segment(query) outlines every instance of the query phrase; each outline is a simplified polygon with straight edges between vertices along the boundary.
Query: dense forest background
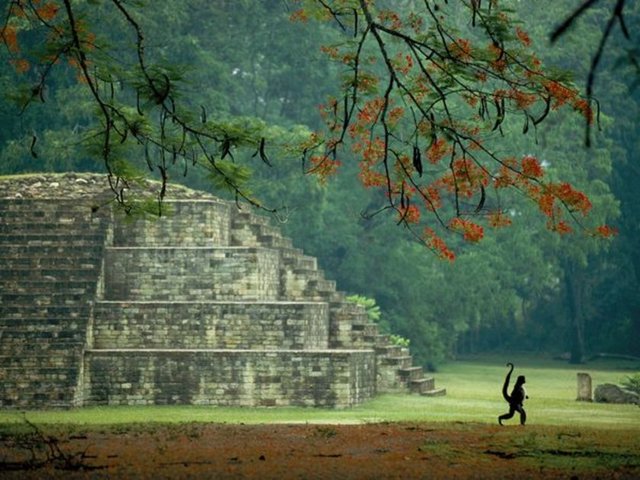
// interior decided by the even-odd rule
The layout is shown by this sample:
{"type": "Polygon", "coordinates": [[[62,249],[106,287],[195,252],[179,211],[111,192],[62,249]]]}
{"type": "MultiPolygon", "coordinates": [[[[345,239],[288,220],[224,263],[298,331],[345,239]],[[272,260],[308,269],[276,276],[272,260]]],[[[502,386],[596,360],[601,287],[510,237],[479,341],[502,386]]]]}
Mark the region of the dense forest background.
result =
{"type": "MultiPolygon", "coordinates": [[[[384,328],[410,340],[412,351],[424,365],[435,366],[445,358],[468,353],[512,350],[557,353],[573,351],[584,357],[600,352],[640,355],[640,213],[637,186],[640,180],[639,88],[635,88],[635,74],[624,60],[629,43],[613,36],[596,75],[595,94],[601,106],[600,123],[590,148],[585,148],[583,120],[560,113],[539,126],[535,136],[522,134],[522,122],[505,124],[502,132],[489,140],[496,150],[541,158],[550,176],[569,181],[588,194],[594,205],[594,215],[619,228],[615,240],[599,240],[581,234],[561,235],[548,231],[536,206],[516,193],[508,193],[513,226],[493,231],[480,244],[455,243],[456,262],[441,261],[384,213],[369,218],[361,213],[380,203],[380,193],[365,189],[357,177],[357,160],[342,155],[341,172],[325,184],[304,173],[299,157],[283,155],[270,157],[273,167],[260,166],[252,172],[251,189],[265,204],[279,208],[281,227],[305,252],[318,258],[328,277],[337,280],[339,289],[375,300],[382,313],[380,320],[384,328]]],[[[190,1],[162,0],[149,4],[141,21],[146,34],[147,54],[167,61],[183,79],[183,94],[197,111],[205,104],[210,115],[259,118],[266,122],[275,137],[321,128],[318,108],[341,82],[341,70],[320,51],[320,46],[336,42],[340,32],[328,25],[290,21],[292,6],[283,0],[190,1]]],[[[14,68],[1,69],[0,88],[7,94],[0,99],[0,174],[49,171],[104,171],[103,163],[84,148],[95,106],[70,69],[60,69],[38,103],[21,112],[15,101],[26,93],[15,87],[25,83],[14,68]]],[[[606,5],[590,9],[563,38],[551,46],[548,35],[575,6],[572,0],[545,0],[530,2],[506,1],[517,13],[545,64],[570,71],[576,83],[583,86],[607,16],[606,5]]],[[[104,18],[97,26],[118,50],[134,52],[132,40],[118,34],[119,18],[104,18]]],[[[222,196],[226,195],[200,175],[193,173],[169,179],[222,196]]],[[[638,2],[629,2],[624,15],[636,39],[640,16],[638,2]]],[[[469,24],[467,11],[457,22],[469,24]]]]}

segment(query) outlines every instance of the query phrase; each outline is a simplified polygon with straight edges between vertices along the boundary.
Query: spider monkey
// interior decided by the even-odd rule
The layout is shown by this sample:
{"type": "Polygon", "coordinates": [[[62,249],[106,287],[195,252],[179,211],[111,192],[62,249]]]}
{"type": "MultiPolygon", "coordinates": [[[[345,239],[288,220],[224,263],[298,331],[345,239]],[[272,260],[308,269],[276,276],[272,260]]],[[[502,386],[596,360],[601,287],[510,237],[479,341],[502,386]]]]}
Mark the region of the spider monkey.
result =
{"type": "Polygon", "coordinates": [[[521,375],[517,377],[517,378],[510,396],[508,393],[508,389],[511,375],[514,369],[514,365],[511,363],[507,363],[507,365],[510,369],[506,376],[502,391],[503,396],[509,404],[509,412],[498,417],[499,424],[503,425],[502,421],[512,418],[517,411],[520,415],[520,424],[525,426],[526,418],[526,413],[523,407],[524,400],[529,398],[524,387],[525,381],[525,376],[521,375]]]}

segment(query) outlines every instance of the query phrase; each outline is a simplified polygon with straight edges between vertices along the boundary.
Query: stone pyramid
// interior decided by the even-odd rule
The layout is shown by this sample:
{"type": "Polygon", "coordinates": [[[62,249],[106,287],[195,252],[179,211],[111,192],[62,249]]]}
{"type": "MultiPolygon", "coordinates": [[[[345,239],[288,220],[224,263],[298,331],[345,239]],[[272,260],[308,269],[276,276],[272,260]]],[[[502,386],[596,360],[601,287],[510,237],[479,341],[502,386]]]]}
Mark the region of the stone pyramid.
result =
{"type": "Polygon", "coordinates": [[[155,219],[129,219],[111,208],[106,176],[74,173],[0,177],[0,407],[32,408],[98,405],[195,404],[235,406],[299,406],[350,407],[385,392],[413,392],[426,395],[445,394],[413,362],[407,349],[392,344],[369,320],[363,308],[346,300],[333,281],[326,279],[315,258],[307,256],[266,219],[249,209],[183,187],[171,186],[164,208],[171,213],[155,219]]]}

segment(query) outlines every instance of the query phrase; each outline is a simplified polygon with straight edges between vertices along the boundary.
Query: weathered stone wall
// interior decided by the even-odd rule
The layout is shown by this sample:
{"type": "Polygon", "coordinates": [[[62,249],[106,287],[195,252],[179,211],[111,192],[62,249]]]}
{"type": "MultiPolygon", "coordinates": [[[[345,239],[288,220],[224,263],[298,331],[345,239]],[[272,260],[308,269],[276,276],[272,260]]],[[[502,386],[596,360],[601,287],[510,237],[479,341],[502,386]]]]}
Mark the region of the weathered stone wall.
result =
{"type": "Polygon", "coordinates": [[[368,319],[365,309],[361,306],[350,302],[343,301],[331,304],[330,343],[336,348],[349,348],[349,346],[369,346],[376,341],[374,337],[378,332],[376,327],[373,331],[367,331],[366,327],[371,325],[368,319]]]}
{"type": "Polygon", "coordinates": [[[104,212],[93,212],[89,201],[14,198],[0,200],[0,406],[20,407],[77,405],[77,385],[81,378],[82,355],[86,342],[92,301],[96,293],[108,220],[104,212]]]}
{"type": "Polygon", "coordinates": [[[138,350],[90,350],[86,357],[85,405],[200,404],[226,406],[305,406],[350,407],[372,397],[375,393],[375,353],[369,350],[343,351],[276,350],[272,351],[240,350],[197,351],[179,350],[158,352],[138,350]]]}
{"type": "Polygon", "coordinates": [[[316,350],[328,348],[328,308],[325,303],[279,302],[238,302],[98,302],[94,308],[93,341],[92,348],[101,349],[163,348],[174,349],[180,348],[227,349],[293,349],[316,350]]]}
{"type": "Polygon", "coordinates": [[[274,250],[246,247],[112,247],[105,250],[105,280],[104,299],[109,300],[128,300],[147,301],[160,300],[171,301],[236,300],[240,298],[250,301],[278,299],[280,290],[279,267],[279,253],[274,250]]]}
{"type": "Polygon", "coordinates": [[[187,245],[197,247],[227,246],[231,245],[230,231],[232,206],[225,202],[213,200],[195,200],[172,200],[165,203],[163,216],[158,218],[132,220],[121,216],[114,225],[113,240],[113,245],[119,247],[142,247],[187,245]]]}

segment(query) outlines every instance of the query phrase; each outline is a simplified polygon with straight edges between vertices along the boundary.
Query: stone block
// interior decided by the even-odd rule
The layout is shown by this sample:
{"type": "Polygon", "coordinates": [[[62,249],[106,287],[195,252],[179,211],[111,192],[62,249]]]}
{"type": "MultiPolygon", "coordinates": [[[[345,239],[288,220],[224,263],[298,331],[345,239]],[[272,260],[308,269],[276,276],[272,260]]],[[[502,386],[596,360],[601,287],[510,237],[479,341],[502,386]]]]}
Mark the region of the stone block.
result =
{"type": "Polygon", "coordinates": [[[637,393],[626,390],[619,386],[612,384],[602,384],[595,387],[594,398],[595,402],[623,404],[635,404],[640,405],[640,397],[637,393]]]}
{"type": "Polygon", "coordinates": [[[375,393],[375,355],[373,351],[348,351],[340,350],[300,351],[284,350],[269,352],[250,350],[165,350],[161,351],[123,350],[89,350],[87,354],[84,397],[88,405],[115,404],[132,404],[143,399],[158,404],[192,403],[196,404],[264,406],[312,405],[338,408],[352,406],[372,397],[375,393]],[[314,371],[320,371],[330,365],[319,378],[311,375],[314,371]],[[124,381],[138,376],[139,382],[124,381]],[[292,357],[300,358],[301,362],[291,362],[292,357]],[[357,371],[358,375],[348,374],[357,371]]]}
{"type": "Polygon", "coordinates": [[[255,300],[275,300],[279,298],[280,285],[278,273],[279,269],[279,255],[277,251],[255,248],[233,247],[205,247],[177,248],[107,248],[105,254],[105,265],[104,296],[106,300],[170,301],[236,300],[240,298],[248,301],[255,300]]]}

